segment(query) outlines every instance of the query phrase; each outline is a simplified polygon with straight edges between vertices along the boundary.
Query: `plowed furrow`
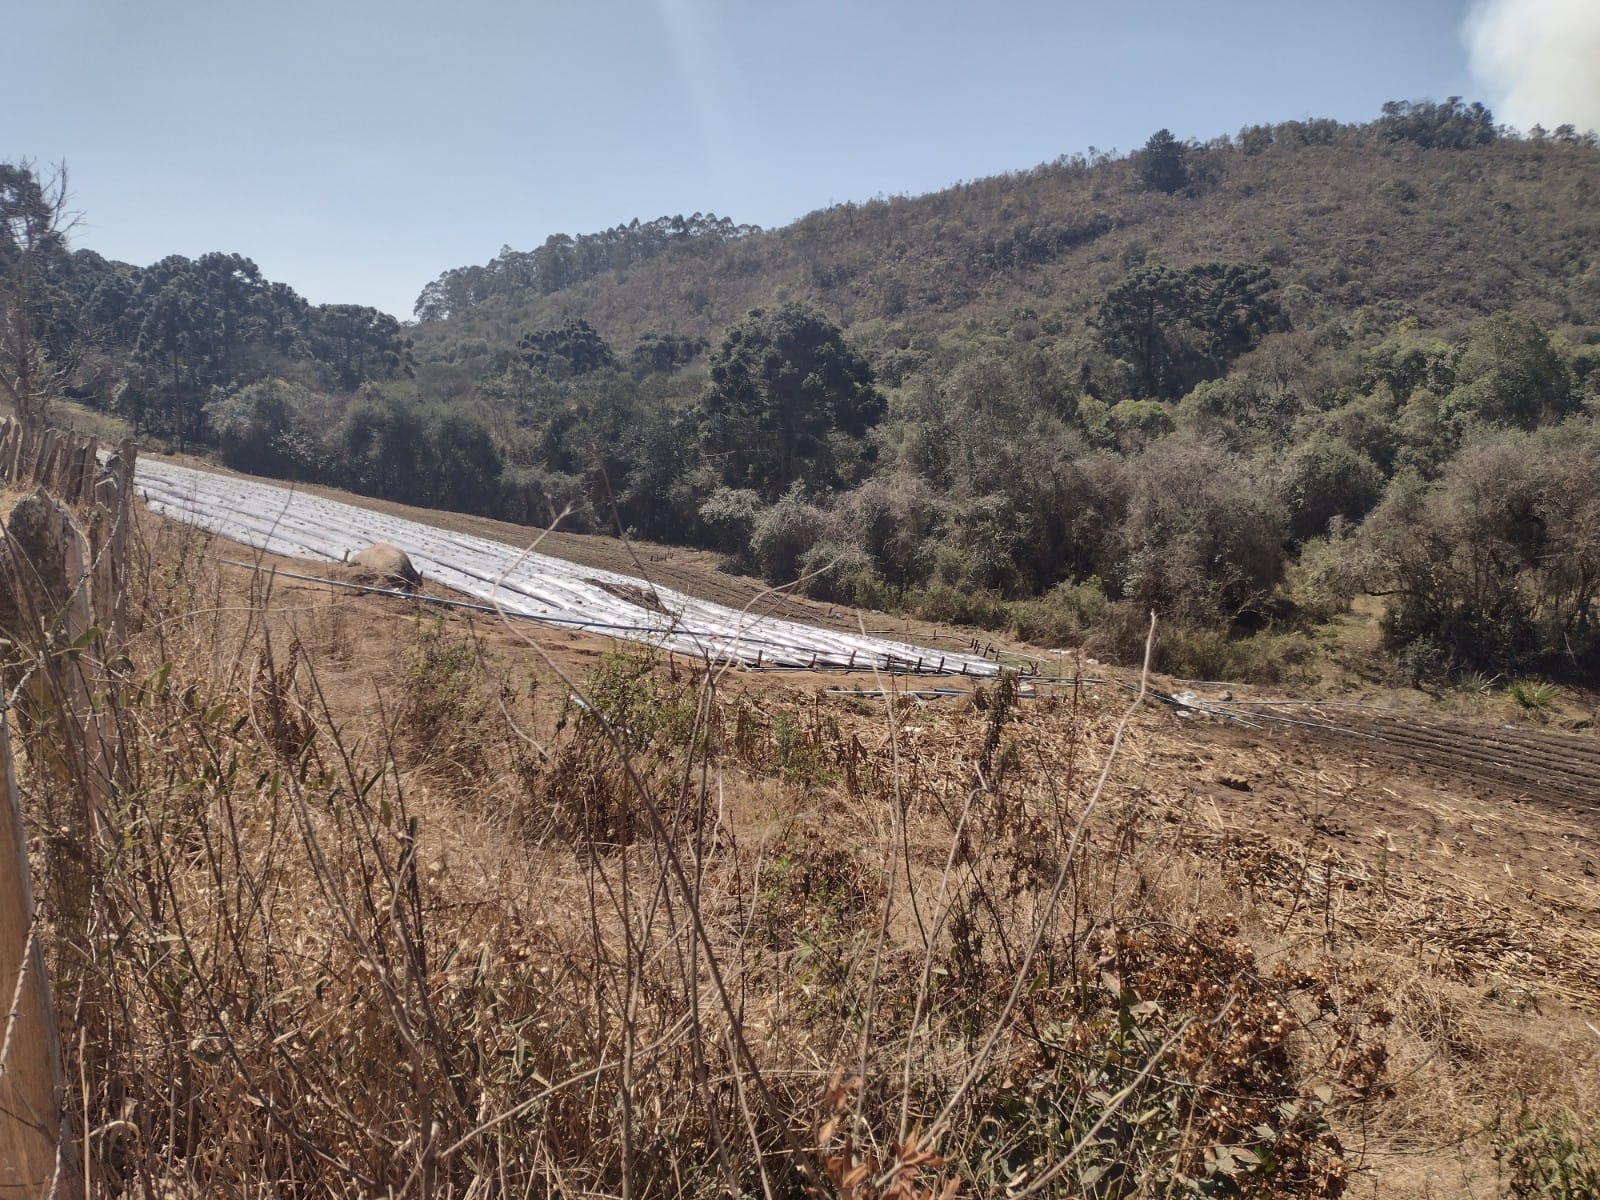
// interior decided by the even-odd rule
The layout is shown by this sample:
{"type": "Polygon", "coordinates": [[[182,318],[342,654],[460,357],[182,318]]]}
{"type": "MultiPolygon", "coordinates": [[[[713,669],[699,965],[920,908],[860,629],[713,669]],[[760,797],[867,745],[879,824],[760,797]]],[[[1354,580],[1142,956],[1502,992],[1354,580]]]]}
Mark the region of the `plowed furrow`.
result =
{"type": "Polygon", "coordinates": [[[1423,766],[1533,794],[1558,795],[1577,802],[1600,802],[1600,744],[1590,737],[1469,725],[1445,726],[1396,718],[1353,717],[1326,712],[1316,730],[1323,738],[1390,754],[1423,766]]]}

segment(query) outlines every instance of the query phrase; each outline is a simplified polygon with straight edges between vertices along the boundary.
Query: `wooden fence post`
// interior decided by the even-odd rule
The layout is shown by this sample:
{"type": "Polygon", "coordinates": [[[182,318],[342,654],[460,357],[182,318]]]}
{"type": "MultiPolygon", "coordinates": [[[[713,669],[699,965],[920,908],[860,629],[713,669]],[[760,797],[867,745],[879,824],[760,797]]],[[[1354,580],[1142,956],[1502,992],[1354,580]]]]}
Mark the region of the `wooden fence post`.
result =
{"type": "Polygon", "coordinates": [[[39,1197],[79,1197],[83,1194],[68,1122],[64,1112],[65,1087],[57,1028],[41,941],[36,928],[29,862],[6,714],[0,710],[0,864],[0,1002],[6,1015],[0,1043],[0,1196],[39,1197]]]}
{"type": "Polygon", "coordinates": [[[59,729],[68,744],[63,747],[63,761],[69,764],[68,779],[76,775],[80,794],[78,815],[84,844],[106,850],[116,757],[109,735],[113,729],[104,692],[108,679],[104,659],[108,645],[105,628],[95,646],[83,645],[91,629],[96,626],[94,606],[95,565],[86,538],[65,508],[57,503],[55,513],[69,595],[65,616],[66,642],[83,648],[61,660],[62,679],[56,695],[60,708],[59,729]]]}
{"type": "MultiPolygon", "coordinates": [[[[28,428],[10,418],[0,421],[0,479],[51,489],[63,504],[36,493],[33,556],[10,586],[40,583],[40,569],[66,587],[54,603],[14,596],[18,606],[59,629],[73,649],[55,657],[27,690],[51,715],[35,763],[72,793],[69,819],[90,863],[102,845],[123,762],[116,699],[117,667],[126,639],[127,546],[133,488],[134,446],[124,441],[108,471],[99,468],[97,439],[67,438],[57,431],[28,428]],[[90,505],[87,538],[64,505],[90,505]],[[92,626],[100,633],[91,646],[84,635],[92,626]]],[[[79,1200],[85,1195],[80,1154],[66,1109],[61,1050],[40,928],[36,924],[32,881],[7,715],[0,707],[0,1198],[48,1196],[79,1200]]],[[[52,886],[58,888],[55,935],[71,941],[80,924],[88,880],[80,865],[62,872],[52,867],[52,886]]],[[[11,540],[10,519],[0,537],[11,540]]]]}

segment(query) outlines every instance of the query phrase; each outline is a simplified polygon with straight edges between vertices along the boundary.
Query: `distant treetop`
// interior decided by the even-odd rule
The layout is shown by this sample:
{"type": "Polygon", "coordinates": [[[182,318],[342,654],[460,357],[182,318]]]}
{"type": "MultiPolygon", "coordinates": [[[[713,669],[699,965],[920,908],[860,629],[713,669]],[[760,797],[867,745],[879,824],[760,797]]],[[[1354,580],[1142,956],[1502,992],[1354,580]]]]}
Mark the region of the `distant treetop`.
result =
{"type": "Polygon", "coordinates": [[[1142,150],[1135,154],[1135,170],[1140,183],[1147,188],[1170,194],[1183,190],[1189,183],[1186,146],[1164,127],[1151,136],[1142,150]]]}
{"type": "Polygon", "coordinates": [[[1409,141],[1426,148],[1461,149],[1494,141],[1498,135],[1491,111],[1481,103],[1465,104],[1460,97],[1449,97],[1444,103],[1393,101],[1384,103],[1379,127],[1387,141],[1409,141]]]}

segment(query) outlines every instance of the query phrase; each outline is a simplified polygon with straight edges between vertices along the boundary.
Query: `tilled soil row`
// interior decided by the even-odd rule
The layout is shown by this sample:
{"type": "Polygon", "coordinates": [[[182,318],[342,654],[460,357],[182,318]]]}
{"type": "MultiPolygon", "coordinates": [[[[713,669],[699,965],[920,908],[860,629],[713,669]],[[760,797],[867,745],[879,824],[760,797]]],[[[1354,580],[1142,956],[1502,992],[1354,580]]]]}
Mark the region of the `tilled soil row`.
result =
{"type": "Polygon", "coordinates": [[[1600,741],[1583,735],[1469,724],[1444,724],[1399,717],[1352,713],[1317,709],[1315,717],[1299,726],[1309,735],[1347,747],[1379,752],[1500,789],[1508,788],[1532,798],[1560,798],[1590,807],[1600,803],[1600,741]]]}

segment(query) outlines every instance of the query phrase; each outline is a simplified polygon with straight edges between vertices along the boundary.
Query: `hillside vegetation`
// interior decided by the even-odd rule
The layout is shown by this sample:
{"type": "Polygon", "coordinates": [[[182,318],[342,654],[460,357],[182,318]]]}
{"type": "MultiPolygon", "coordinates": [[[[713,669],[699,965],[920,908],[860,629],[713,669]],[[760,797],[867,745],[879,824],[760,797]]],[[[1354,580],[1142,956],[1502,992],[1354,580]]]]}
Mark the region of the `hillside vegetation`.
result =
{"type": "Polygon", "coordinates": [[[1577,481],[1593,476],[1600,355],[1600,154],[1592,134],[1505,131],[1480,105],[1394,102],[1371,124],[1294,121],[1189,145],[1161,131],[1132,155],[1094,153],[924,196],[839,205],[770,232],[697,213],[568,238],[445,272],[418,298],[419,323],[403,331],[343,307],[310,309],[236,259],[129,269],[80,252],[59,258],[61,353],[81,364],[68,390],[89,405],[118,411],[146,436],[207,442],[239,468],[529,523],[614,531],[723,551],[731,565],[827,598],[995,627],[1130,658],[1151,606],[1171,621],[1161,665],[1199,675],[1270,674],[1305,653],[1303,638],[1363,591],[1383,595],[1395,660],[1417,680],[1457,669],[1590,676],[1600,659],[1592,606],[1600,568],[1600,517],[1577,481]]]}
{"type": "Polygon", "coordinates": [[[1374,305],[1391,321],[1411,315],[1430,327],[1452,326],[1508,306],[1523,306],[1544,323],[1593,323],[1600,293],[1593,262],[1596,146],[1584,137],[1528,139],[1497,134],[1461,145],[1423,145],[1382,121],[1366,125],[1310,121],[1257,127],[1185,149],[1182,183],[1169,192],[1141,180],[1138,155],[1074,155],[1026,171],[963,183],[927,196],[882,198],[817,211],[780,230],[684,238],[662,255],[582,277],[557,289],[512,285],[449,311],[450,321],[429,322],[428,298],[454,271],[426,290],[418,308],[421,347],[481,337],[493,344],[513,344],[522,331],[582,317],[622,346],[661,330],[712,338],[750,308],[791,300],[817,304],[848,329],[883,321],[885,332],[948,333],[974,318],[986,324],[1021,306],[1082,321],[1129,267],[1153,256],[1178,268],[1208,261],[1269,263],[1307,316],[1374,305]]]}

